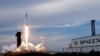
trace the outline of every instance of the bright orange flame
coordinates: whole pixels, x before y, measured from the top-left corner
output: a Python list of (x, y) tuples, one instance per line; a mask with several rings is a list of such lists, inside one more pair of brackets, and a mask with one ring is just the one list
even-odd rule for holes
[(28, 43), (29, 33), (29, 29), (27, 25), (25, 25), (25, 40), (26, 46)]

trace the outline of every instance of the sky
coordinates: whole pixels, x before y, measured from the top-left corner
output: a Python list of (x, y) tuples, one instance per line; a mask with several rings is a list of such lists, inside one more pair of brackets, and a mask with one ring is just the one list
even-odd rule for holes
[[(66, 49), (71, 42), (71, 39), (78, 38), (86, 36), (90, 36), (91, 34), (91, 27), (90, 20), (95, 19), (96, 21), (96, 34), (100, 34), (100, 15), (100, 0), (0, 0), (0, 51), (1, 51), (3, 46), (7, 45), (10, 46), (12, 44), (16, 44), (16, 39), (15, 35), (19, 28), (19, 26), (21, 30), (23, 33), (23, 28), (25, 23), (25, 19), (26, 9), (27, 11), (28, 17), (28, 21), (30, 29), (30, 42), (31, 42), (36, 45), (37, 44), (41, 42), (40, 36), (41, 37), (42, 35), (45, 39), (44, 43), (45, 45), (46, 50), (55, 51), (62, 51), (63, 47), (64, 48)], [(23, 36), (22, 38), (24, 38)]]

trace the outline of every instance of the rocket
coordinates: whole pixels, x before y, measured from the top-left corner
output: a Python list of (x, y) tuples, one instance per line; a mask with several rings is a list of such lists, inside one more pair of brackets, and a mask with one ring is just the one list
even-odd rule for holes
[(28, 25), (28, 20), (27, 19), (28, 15), (27, 14), (27, 10), (26, 13), (25, 25)]
[(24, 27), (25, 31), (24, 34), (25, 32), (25, 43), (28, 44), (29, 36), (29, 29), (27, 17), (27, 10), (26, 12), (26, 16), (25, 25), (25, 29)]
[[(15, 35), (17, 38), (17, 46), (18, 48), (21, 44), (21, 35), (22, 35), (20, 30), (19, 29)], [(27, 10), (26, 13), (25, 25), (28, 26), (27, 15)]]
[(25, 25), (28, 25), (28, 21), (27, 16), (28, 18), (27, 11), (26, 9), (26, 14)]

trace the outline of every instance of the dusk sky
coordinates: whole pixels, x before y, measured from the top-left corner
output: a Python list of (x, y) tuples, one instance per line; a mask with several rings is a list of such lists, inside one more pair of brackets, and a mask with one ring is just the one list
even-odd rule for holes
[[(30, 40), (34, 45), (40, 43), (41, 41), (40, 37), (43, 36), (45, 39), (45, 44), (46, 50), (57, 51), (62, 51), (62, 48), (67, 48), (69, 43), (71, 43), (71, 39), (83, 37), (92, 35), (91, 34), (91, 26), (90, 22), (91, 19), (95, 19), (96, 21), (96, 34), (100, 34), (100, 0), (0, 0), (0, 52), (2, 49), (2, 47), (6, 45), (9, 46), (13, 44), (16, 44), (16, 39), (15, 35), (19, 28), (19, 25), (23, 33), (23, 28), (25, 23), (25, 19), (26, 9), (27, 11), (28, 17), (28, 21), (30, 29)], [(22, 38), (24, 38), (23, 36)]]

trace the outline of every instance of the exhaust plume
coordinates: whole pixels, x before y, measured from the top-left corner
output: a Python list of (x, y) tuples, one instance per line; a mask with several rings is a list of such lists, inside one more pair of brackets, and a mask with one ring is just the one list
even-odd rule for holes
[(25, 25), (25, 40), (26, 46), (28, 44), (29, 32), (29, 30), (28, 25)]

